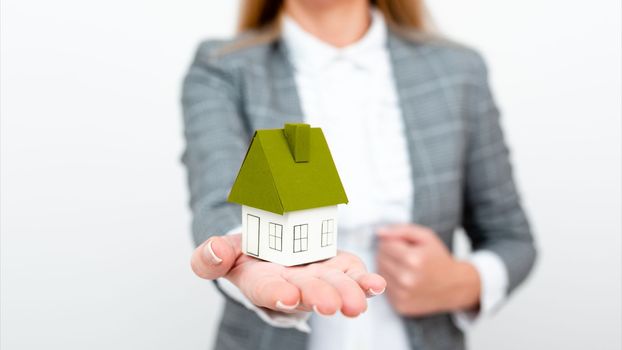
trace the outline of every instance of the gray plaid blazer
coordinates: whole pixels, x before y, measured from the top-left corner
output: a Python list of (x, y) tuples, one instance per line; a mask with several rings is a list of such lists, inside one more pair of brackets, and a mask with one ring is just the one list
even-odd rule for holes
[[(489, 90), (486, 67), (481, 57), (474, 51), (447, 41), (392, 26), (389, 31), (388, 44), (409, 147), (415, 193), (412, 221), (432, 228), (448, 247), (452, 247), (454, 230), (463, 227), (475, 250), (486, 249), (497, 253), (504, 262), (509, 274), (509, 293), (525, 279), (533, 264), (536, 254), (529, 225), (520, 203), (499, 121), (499, 114)], [(247, 34), (229, 41), (208, 41), (201, 44), (184, 81), (182, 101), (187, 146), (182, 159), (187, 167), (193, 215), (193, 235), (197, 246), (212, 235), (222, 234), (241, 223), (240, 207), (227, 202), (226, 198), (239, 169), (253, 131), (264, 128), (281, 128), (286, 121), (302, 121), (303, 117), (292, 70), (276, 28)], [(271, 327), (241, 305), (227, 298), (215, 345), (215, 349), (300, 349), (306, 347), (307, 335), (296, 330)], [(464, 349), (464, 334), (454, 325), (448, 313), (421, 317), (402, 317), (412, 349)]]

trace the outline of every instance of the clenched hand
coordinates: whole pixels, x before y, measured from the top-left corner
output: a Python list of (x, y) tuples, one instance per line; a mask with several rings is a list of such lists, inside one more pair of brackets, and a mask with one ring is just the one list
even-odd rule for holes
[(433, 231), (425, 227), (411, 224), (388, 227), (378, 231), (379, 239), (377, 258), (378, 271), (388, 282), (387, 296), (394, 309), (400, 314), (410, 316), (416, 316), (440, 312), (478, 308), (480, 289), (480, 281), (478, 272), (470, 263), (457, 261)]

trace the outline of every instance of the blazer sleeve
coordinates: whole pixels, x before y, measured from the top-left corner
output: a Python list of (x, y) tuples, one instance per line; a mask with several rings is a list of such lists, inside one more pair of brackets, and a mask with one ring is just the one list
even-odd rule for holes
[(467, 145), (465, 159), (465, 178), (463, 226), (472, 244), (474, 250), (488, 250), (497, 254), (502, 260), (508, 272), (508, 293), (515, 289), (526, 277), (532, 268), (536, 257), (536, 251), (529, 223), (521, 204), (513, 176), (509, 156), (509, 152), (500, 126), (499, 113), (490, 91), (486, 66), (480, 56), (476, 55), (472, 89), (470, 96), (467, 126)]
[(226, 200), (246, 151), (248, 140), (248, 135), (240, 110), (240, 94), (237, 88), (232, 68), (227, 68), (225, 64), (212, 54), (219, 45), (215, 42), (205, 42), (200, 45), (189, 70), (183, 82), (182, 99), (184, 130), (186, 145), (181, 161), (186, 165), (190, 194), (190, 204), (193, 216), (192, 225), (193, 238), (196, 245), (200, 244), (212, 235), (222, 235), (234, 227), (241, 225), (240, 207)]

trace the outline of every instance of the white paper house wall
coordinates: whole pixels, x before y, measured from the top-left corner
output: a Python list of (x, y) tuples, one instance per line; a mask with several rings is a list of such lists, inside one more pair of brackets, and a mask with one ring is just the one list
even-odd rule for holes
[(242, 231), (242, 249), (245, 254), (266, 260), (278, 263), (285, 266), (292, 266), (327, 259), (336, 255), (337, 230), (337, 205), (289, 212), (282, 215), (247, 206), (242, 207), (243, 224)]
[(288, 266), (303, 264), (325, 259), (336, 256), (337, 228), (337, 205), (348, 202), (345, 192), (322, 131), (318, 128), (311, 128), (306, 124), (286, 124), (284, 129), (256, 130), (237, 177), (227, 200), (242, 205), (242, 222), (243, 230), (242, 251), (247, 255)]

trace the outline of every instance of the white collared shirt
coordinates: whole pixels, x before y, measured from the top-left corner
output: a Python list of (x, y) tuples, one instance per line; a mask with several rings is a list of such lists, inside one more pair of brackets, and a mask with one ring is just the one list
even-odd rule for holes
[[(413, 188), (409, 155), (404, 126), (386, 45), (386, 28), (381, 14), (375, 12), (369, 30), (358, 42), (341, 49), (334, 48), (302, 30), (293, 20), (287, 17), (283, 19), (283, 39), (292, 64), (305, 121), (311, 125), (322, 127), (350, 202), (339, 207), (339, 225), (338, 248), (358, 255), (370, 270), (375, 270), (374, 247), (374, 230), (378, 225), (409, 222), (412, 214)], [(339, 313), (332, 317), (312, 316), (309, 350), (380, 349), (389, 341), (391, 349), (408, 349), (407, 337), (401, 321), (391, 308), (385, 295), (368, 299), (368, 311), (355, 319), (347, 318)]]
[[(346, 48), (335, 48), (306, 32), (292, 19), (287, 16), (283, 17), (282, 36), (292, 66), (305, 122), (323, 129), (350, 203), (339, 207), (338, 248), (360, 256), (370, 271), (375, 271), (374, 229), (381, 225), (410, 222), (411, 218), (414, 192), (406, 137), (387, 44), (387, 29), (383, 16), (377, 11), (373, 11), (371, 25), (364, 37)], [(384, 295), (369, 299), (367, 312), (352, 320), (339, 314), (329, 317), (300, 313), (289, 315), (270, 312), (254, 307), (234, 286), (223, 279), (220, 284), (226, 292), (257, 313), (266, 322), (279, 327), (295, 327), (303, 331), (311, 329), (309, 350), (375, 349), (384, 348), (396, 350), (409, 350), (407, 335), (399, 317), (393, 310)], [(471, 261), (479, 272), (482, 283), (481, 305), (479, 314), (455, 313), (454, 319), (463, 330), (480, 315), (490, 312), (504, 300), (508, 279), (504, 264), (497, 255), (488, 251), (479, 251), (472, 254)]]

